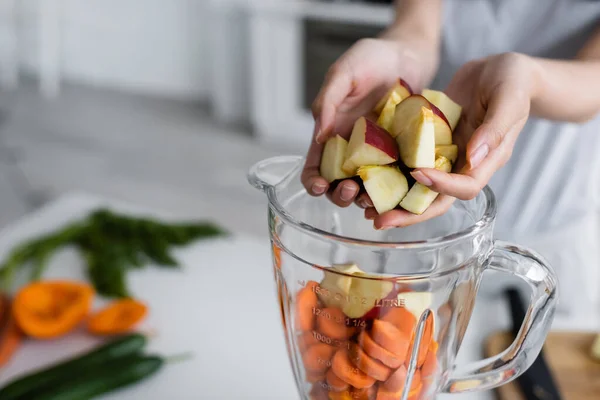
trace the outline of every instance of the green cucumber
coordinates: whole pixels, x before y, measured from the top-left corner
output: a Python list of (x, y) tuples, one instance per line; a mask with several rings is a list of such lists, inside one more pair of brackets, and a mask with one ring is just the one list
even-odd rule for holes
[(140, 355), (136, 357), (125, 358), (116, 365), (109, 365), (105, 368), (97, 368), (91, 373), (86, 374), (78, 379), (70, 380), (65, 380), (63, 384), (57, 385), (47, 389), (37, 395), (29, 396), (27, 400), (88, 400), (100, 395), (115, 391), (143, 380), (158, 372), (164, 364), (164, 360), (161, 356), (148, 355)]
[(24, 376), (18, 377), (0, 389), (0, 399), (5, 400), (15, 400), (23, 398), (29, 398), (28, 394), (36, 392), (41, 388), (52, 386), (57, 382), (61, 382), (65, 379), (73, 378), (87, 369), (95, 367), (100, 367), (104, 364), (118, 358), (138, 353), (143, 349), (147, 342), (146, 336), (138, 333), (133, 333), (113, 340), (89, 352), (62, 362), (53, 365), (47, 368), (37, 370)]

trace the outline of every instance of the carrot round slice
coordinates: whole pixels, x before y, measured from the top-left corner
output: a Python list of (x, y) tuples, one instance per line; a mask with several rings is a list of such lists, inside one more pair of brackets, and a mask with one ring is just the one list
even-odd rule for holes
[(324, 308), (319, 311), (317, 317), (317, 329), (320, 333), (333, 339), (345, 340), (351, 336), (353, 332), (353, 329), (346, 326), (345, 321), (345, 315), (341, 309), (333, 307), (327, 307), (329, 308)]
[(309, 394), (309, 396), (310, 400), (329, 400), (328, 391), (323, 385), (316, 383), (312, 385), (312, 388)]
[(333, 347), (323, 343), (316, 343), (311, 346), (303, 353), (302, 357), (304, 365), (306, 369), (312, 372), (319, 373), (324, 373), (327, 369), (331, 363), (332, 358), (336, 349)]
[(306, 376), (306, 381), (309, 383), (314, 384), (318, 382), (324, 381), (325, 377), (325, 373), (323, 372), (319, 372), (307, 371)]
[(371, 387), (363, 389), (355, 389), (357, 388), (352, 389), (351, 394), (353, 400), (375, 400), (375, 398), (377, 394), (377, 385), (376, 385), (371, 386)]
[[(376, 400), (397, 400), (402, 397), (403, 391), (401, 390), (397, 392), (393, 392), (388, 390), (384, 387), (380, 386), (378, 390)], [(408, 400), (417, 400), (422, 388), (420, 383), (419, 386), (409, 392)]]
[[(417, 368), (421, 368), (424, 363), (430, 346), (433, 340), (434, 330), (434, 325), (433, 314), (430, 313), (429, 316), (425, 322), (425, 326), (424, 327), (417, 357)], [(411, 339), (410, 346), (407, 355), (405, 363), (407, 367), (411, 359), (417, 332), (415, 331)]]
[(311, 346), (316, 343), (320, 343), (315, 336), (313, 332), (304, 332), (298, 336), (297, 342), (300, 352), (303, 353)]
[(326, 374), (326, 379), (327, 383), (332, 390), (335, 391), (340, 392), (345, 390), (349, 388), (349, 384), (337, 376), (332, 369), (329, 369)]
[(127, 332), (134, 328), (140, 321), (144, 319), (148, 311), (148, 307), (143, 303), (135, 299), (127, 298), (118, 300), (91, 316), (87, 324), (88, 330), (92, 333), (100, 335), (107, 335), (122, 334)]
[(380, 362), (372, 358), (356, 343), (350, 343), (349, 356), (354, 365), (355, 365), (363, 372), (379, 381), (384, 381), (388, 379), (392, 372), (392, 370)]
[(379, 361), (388, 367), (394, 369), (399, 367), (403, 364), (405, 360), (405, 356), (400, 356), (390, 352), (376, 343), (366, 331), (364, 331), (359, 334), (358, 338), (358, 342), (369, 356)]
[(340, 348), (333, 357), (332, 366), (333, 371), (338, 377), (346, 382), (350, 385), (358, 389), (371, 387), (375, 383), (375, 379), (367, 375), (352, 364), (349, 357), (346, 349)]
[(350, 391), (349, 390), (337, 391), (330, 390), (329, 392), (328, 399), (331, 400), (354, 400)]
[(410, 337), (413, 333), (415, 329), (417, 322), (417, 318), (409, 311), (403, 307), (396, 307), (388, 310), (381, 319), (384, 321), (392, 323), (394, 326), (406, 334)]
[(315, 319), (314, 311), (318, 306), (318, 299), (312, 285), (307, 285), (298, 292), (296, 299), (296, 327), (302, 331), (309, 331), (314, 329)]
[(398, 329), (392, 324), (389, 322), (378, 320), (374, 320), (371, 332), (371, 335), (374, 341), (382, 347), (395, 354), (406, 357), (410, 344), (410, 337)]
[[(399, 368), (390, 376), (388, 380), (384, 382), (382, 386), (389, 392), (403, 392), (407, 374), (407, 369), (404, 365)], [(421, 383), (421, 374), (419, 370), (416, 370), (412, 380), (410, 391), (411, 391), (419, 387)]]

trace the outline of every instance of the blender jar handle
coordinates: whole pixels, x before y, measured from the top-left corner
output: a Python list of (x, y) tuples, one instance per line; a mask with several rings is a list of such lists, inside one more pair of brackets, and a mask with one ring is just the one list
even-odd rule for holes
[(253, 165), (250, 169), (247, 176), (249, 183), (257, 189), (265, 192), (270, 188), (276, 187), (281, 184), (285, 184), (287, 180), (293, 178), (296, 172), (304, 166), (304, 157), (298, 156), (287, 155), (268, 158)]
[(518, 276), (526, 282), (532, 290), (531, 302), (522, 325), (517, 336), (508, 349), (498, 355), (466, 366), (466, 373), (455, 376), (451, 376), (447, 384), (443, 387), (443, 391), (449, 393), (455, 393), (493, 389), (515, 379), (530, 367), (540, 353), (553, 320), (555, 308), (557, 301), (557, 289), (555, 273), (541, 257), (531, 251), (520, 246), (500, 241), (496, 241), (489, 263), (489, 268), (498, 271)]

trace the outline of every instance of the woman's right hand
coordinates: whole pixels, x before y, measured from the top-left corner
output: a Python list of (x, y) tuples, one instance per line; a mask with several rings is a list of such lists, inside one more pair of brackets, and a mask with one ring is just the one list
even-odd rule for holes
[(319, 173), (319, 169), (323, 147), (326, 140), (336, 134), (348, 139), (355, 121), (361, 116), (369, 116), (378, 101), (382, 98), (397, 79), (401, 78), (408, 83), (416, 93), (428, 84), (435, 74), (437, 67), (437, 48), (424, 38), (387, 38), (383, 35), (380, 39), (361, 39), (336, 61), (330, 69), (312, 108), (315, 124), (312, 142), (309, 148), (302, 176), (302, 182), (309, 194), (319, 196), (326, 193), (333, 203), (341, 207), (347, 207), (355, 201), (357, 205), (363, 208), (373, 207), (366, 193), (356, 198), (360, 188), (355, 181), (348, 179), (339, 183), (333, 191), (329, 191), (329, 184)]

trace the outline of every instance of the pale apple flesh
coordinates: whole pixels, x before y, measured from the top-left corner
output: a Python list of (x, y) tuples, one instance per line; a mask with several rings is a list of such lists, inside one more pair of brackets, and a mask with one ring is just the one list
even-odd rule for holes
[(400, 202), (409, 191), (408, 182), (403, 173), (395, 166), (364, 166), (359, 168), (357, 172), (363, 182), (365, 189), (378, 213), (382, 214), (397, 207)]
[[(404, 197), (400, 203), (400, 207), (414, 214), (420, 215), (424, 213), (434, 201), (439, 194), (428, 187), (418, 182), (416, 182), (410, 189), (406, 196)], [(435, 161), (435, 169), (446, 172), (450, 172), (452, 169), (452, 163), (446, 158), (440, 155)]]
[(453, 144), (449, 145), (436, 145), (435, 152), (436, 157), (442, 156), (448, 159), (454, 165), (456, 162), (458, 155), (458, 146)]
[[(419, 111), (413, 114), (408, 118), (399, 119), (397, 112), (394, 127), (397, 134), (396, 139), (399, 147), (401, 160), (408, 168), (434, 168), (435, 160), (435, 139), (434, 120), (433, 112), (429, 109), (425, 107), (421, 107)], [(403, 106), (402, 102), (399, 107)]]
[(424, 107), (429, 109), (433, 112), (433, 116), (435, 135), (435, 141), (436, 145), (448, 145), (452, 144), (452, 131), (448, 122), (442, 111), (421, 95), (415, 94), (417, 95), (412, 95), (402, 101), (396, 108), (393, 122), (389, 132), (394, 137), (396, 137), (400, 128), (417, 113), (420, 108)]
[(344, 162), (348, 144), (348, 142), (338, 134), (330, 139), (325, 143), (320, 165), (320, 175), (330, 183), (334, 181), (351, 177), (352, 175), (347, 173), (342, 169), (342, 165)]
[(460, 119), (462, 111), (462, 107), (451, 99), (448, 95), (443, 92), (429, 89), (424, 89), (421, 94), (426, 98), (443, 112), (447, 119), (450, 125), (451, 130), (454, 131)]
[(347, 148), (344, 162), (342, 166), (343, 171), (348, 174), (354, 175), (359, 167), (366, 165), (386, 165), (395, 162), (399, 157), (399, 150), (396, 143), (387, 131), (380, 127), (375, 123), (361, 116), (355, 123)]
[(392, 97), (396, 99), (400, 99), (397, 104), (403, 99), (413, 94), (413, 91), (409, 84), (402, 79), (399, 78), (393, 86), (388, 91), (385, 96), (381, 98), (374, 109), (374, 112), (380, 115), (383, 111), (386, 105)]
[(418, 319), (419, 319), (423, 312), (431, 307), (433, 300), (433, 294), (430, 292), (403, 292), (398, 294), (399, 305), (401, 304), (409, 311)]

